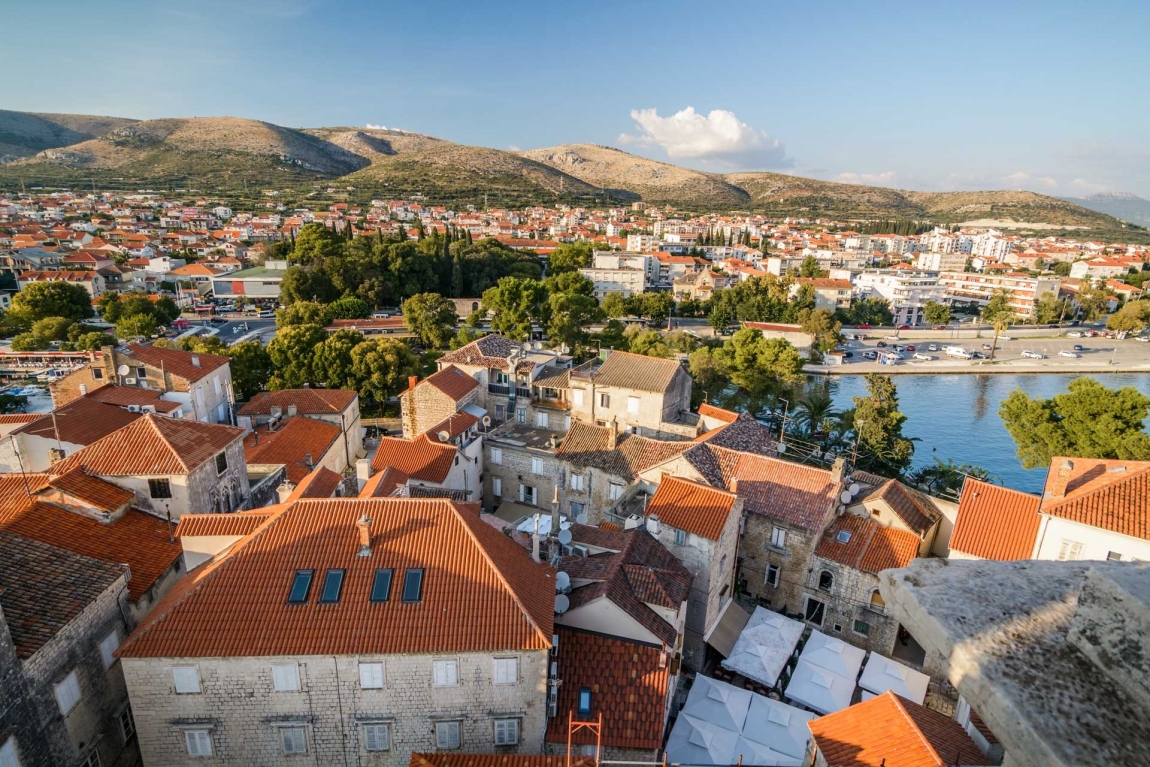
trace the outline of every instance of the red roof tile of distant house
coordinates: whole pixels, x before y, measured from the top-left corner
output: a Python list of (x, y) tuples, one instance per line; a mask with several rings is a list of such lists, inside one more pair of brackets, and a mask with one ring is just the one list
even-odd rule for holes
[(649, 518), (656, 514), (661, 523), (716, 542), (726, 525), (737, 499), (735, 494), (703, 484), (664, 473), (656, 492), (648, 503), (645, 513)]
[(1039, 509), (1041, 499), (1036, 496), (967, 477), (964, 484), (950, 545), (951, 549), (979, 558), (1004, 561), (1031, 559), (1041, 520)]
[(853, 514), (843, 514), (828, 527), (816, 548), (815, 555), (866, 572), (877, 575), (882, 570), (907, 566), (919, 551), (920, 539), (912, 533), (892, 527), (886, 527), (868, 518)]
[(197, 381), (229, 363), (229, 357), (206, 354), (199, 354), (179, 350), (133, 344), (128, 346), (128, 355), (144, 363), (158, 368), (162, 367), (166, 373), (183, 378), (189, 381)]
[(75, 452), (53, 467), (55, 473), (64, 473), (80, 465), (92, 474), (110, 476), (150, 475), (185, 475), (213, 457), (243, 435), (243, 429), (220, 424), (203, 423), (148, 414)]
[(298, 415), (337, 415), (342, 412), (354, 402), (358, 396), (355, 390), (302, 388), (300, 389), (287, 389), (258, 393), (248, 402), (238, 409), (237, 415), (270, 415), (272, 407), (279, 407), (282, 414), (286, 415), (288, 407), (294, 405)]
[(410, 440), (394, 437), (382, 437), (372, 464), (373, 471), (382, 471), (390, 467), (398, 469), (414, 480), (442, 483), (447, 477), (453, 465), (457, 450), (455, 446), (434, 440), (425, 434)]
[(40, 414), (39, 418), (15, 430), (14, 434), (25, 434), (55, 441), (58, 435), (62, 442), (81, 445), (89, 445), (114, 432), (142, 418), (143, 414), (130, 412), (113, 404), (107, 404), (94, 397), (80, 397), (56, 409), (54, 419), (52, 414)]
[(453, 400), (458, 401), (480, 385), (478, 381), (452, 365), (445, 368), (417, 383), (417, 386), (425, 384), (433, 386)]
[(1150, 540), (1150, 462), (1056, 457), (1051, 462), (1040, 507), (1041, 513), (1108, 530), (1133, 537)]
[(717, 407), (705, 402), (698, 407), (698, 415), (711, 418), (728, 423), (734, 422), (739, 417), (737, 412)]
[[(247, 464), (285, 464), (288, 481), (299, 483), (311, 472), (342, 434), (342, 430), (336, 425), (302, 416), (295, 416), (282, 420), (272, 432), (269, 425), (256, 428), (244, 440), (244, 453)], [(306, 464), (309, 457), (313, 465)]]

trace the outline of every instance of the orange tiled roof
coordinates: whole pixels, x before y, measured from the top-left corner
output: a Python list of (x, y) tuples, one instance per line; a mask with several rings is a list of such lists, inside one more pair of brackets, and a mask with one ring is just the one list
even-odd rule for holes
[(405, 486), (409, 478), (407, 474), (393, 467), (389, 467), (380, 472), (377, 472), (366, 481), (359, 494), (360, 498), (389, 497), (400, 487)]
[(876, 492), (867, 496), (866, 501), (875, 498), (880, 499), (887, 503), (897, 516), (913, 531), (922, 537), (941, 518), (942, 514), (927, 497), (896, 480), (892, 479), (884, 481)]
[(336, 415), (342, 412), (354, 402), (358, 395), (356, 391), (337, 389), (333, 390), (306, 388), (304, 389), (287, 389), (258, 393), (237, 411), (237, 415), (270, 415), (273, 405), (281, 408), (285, 416), (289, 405), (295, 405), (297, 413), (301, 415)]
[[(179, 350), (133, 344), (128, 346), (129, 356), (147, 365), (161, 367), (169, 374), (191, 381), (197, 381), (229, 363), (229, 357), (206, 354), (199, 354)], [(198, 357), (199, 367), (193, 364), (193, 357)]]
[(829, 471), (765, 456), (726, 450), (717, 447), (716, 451), (725, 477), (738, 479), (736, 494), (744, 500), (746, 510), (810, 530), (820, 530), (836, 499), (839, 488), (832, 480)]
[(80, 397), (55, 410), (55, 418), (50, 414), (42, 414), (40, 418), (16, 429), (14, 433), (31, 435), (54, 441), (58, 433), (62, 442), (87, 446), (142, 418), (142, 414), (130, 412), (113, 404), (106, 404), (93, 397)]
[(242, 436), (243, 429), (220, 424), (203, 423), (147, 414), (74, 453), (52, 468), (54, 472), (64, 473), (82, 465), (91, 474), (110, 476), (148, 475), (180, 475), (189, 473)]
[(718, 540), (728, 520), (736, 501), (735, 494), (682, 478), (663, 474), (658, 489), (647, 505), (646, 515), (657, 515), (662, 523), (714, 541)]
[(325, 467), (321, 466), (315, 469), (302, 480), (291, 494), (288, 500), (293, 501), (303, 498), (332, 498), (343, 479), (341, 475)]
[[(904, 567), (917, 556), (921, 540), (912, 533), (892, 527), (886, 527), (868, 518), (853, 514), (842, 514), (826, 530), (815, 551), (815, 555), (869, 573), (876, 574), (885, 569)], [(839, 540), (839, 533), (850, 534), (846, 544)]]
[[(566, 743), (568, 712), (578, 720), (579, 690), (585, 686), (591, 690), (591, 719), (603, 716), (602, 742), (606, 747), (656, 749), (662, 745), (669, 667), (660, 648), (619, 638), (558, 627), (558, 677), (563, 683), (559, 688), (557, 716), (549, 720), (546, 736), (548, 742)], [(585, 730), (573, 735), (572, 743), (586, 744), (595, 742), (594, 735)]]
[(1032, 495), (967, 477), (964, 484), (950, 545), (950, 549), (984, 559), (1005, 561), (1031, 558), (1040, 525), (1039, 507), (1041, 499)]
[(1108, 530), (1133, 537), (1150, 540), (1150, 462), (1054, 457), (1051, 463), (1040, 508), (1041, 513)]
[(736, 412), (717, 407), (705, 402), (699, 405), (698, 414), (701, 416), (713, 418), (728, 423), (734, 422), (738, 417), (738, 413)]
[[(526, 755), (513, 753), (463, 753), (442, 752), (438, 753), (412, 753), (408, 767), (568, 767), (567, 756)], [(594, 757), (573, 756), (571, 760), (571, 767), (595, 767)]]
[(838, 712), (812, 720), (808, 724), (816, 745), (826, 762), (837, 767), (946, 767), (953, 764), (972, 765), (990, 765), (988, 761), (971, 738), (956, 721), (888, 691), (871, 699), (851, 706)]
[(373, 471), (382, 471), (388, 468), (396, 468), (416, 481), (444, 482), (452, 467), (456, 453), (456, 446), (432, 440), (425, 434), (411, 440), (394, 437), (382, 437), (372, 464)]
[(177, 539), (186, 536), (190, 537), (211, 536), (247, 536), (253, 532), (271, 516), (273, 512), (263, 508), (257, 512), (185, 514), (180, 519), (174, 532)]
[[(166, 596), (119, 650), (123, 657), (221, 657), (278, 655), (418, 653), (550, 648), (553, 628), (554, 570), (532, 562), (529, 555), (507, 537), (479, 520), (478, 505), (428, 499), (352, 499), (344, 500), (302, 500), (283, 507), (224, 555), (193, 570)], [(287, 604), (286, 599), (296, 570), (315, 569), (315, 579), (305, 604)], [(346, 570), (339, 603), (318, 603), (325, 571), (332, 568)], [(402, 602), (403, 575), (408, 568), (424, 569), (422, 599), (417, 603)], [(376, 568), (394, 569), (391, 598), (375, 604), (369, 598)], [(369, 517), (372, 544), (370, 556), (359, 556), (357, 519)]]
[(449, 397), (454, 401), (458, 401), (474, 389), (480, 386), (476, 380), (453, 365), (450, 365), (421, 381), (417, 385), (427, 384), (434, 387)]
[(92, 505), (93, 507), (106, 512), (114, 512), (128, 504), (136, 497), (133, 493), (118, 486), (87, 474), (82, 467), (78, 466), (61, 475), (52, 477), (48, 484), (52, 488), (59, 490)]
[[(342, 435), (341, 428), (333, 424), (301, 416), (284, 419), (274, 431), (270, 431), (268, 426), (258, 427), (244, 439), (244, 453), (246, 462), (250, 464), (285, 464), (288, 481), (298, 484), (303, 481)], [(312, 459), (312, 466), (308, 466), (306, 462), (309, 453)]]

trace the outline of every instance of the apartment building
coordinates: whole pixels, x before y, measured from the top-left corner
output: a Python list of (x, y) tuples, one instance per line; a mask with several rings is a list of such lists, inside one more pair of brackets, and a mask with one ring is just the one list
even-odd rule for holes
[(1035, 316), (1037, 304), (1042, 298), (1048, 296), (1056, 298), (1061, 285), (1061, 279), (1057, 277), (1031, 277), (1018, 273), (995, 274), (989, 273), (943, 272), (939, 277), (939, 282), (945, 289), (947, 297), (952, 304), (984, 307), (997, 292), (1006, 291), (1008, 295), (1008, 302), (1020, 318), (1031, 318)]
[(306, 389), (289, 389), (259, 393), (237, 410), (237, 424), (243, 427), (250, 425), (261, 426), (274, 419), (297, 415), (338, 426), (343, 435), (345, 448), (345, 463), (350, 464), (365, 454), (358, 393), (351, 390)]
[(921, 270), (936, 272), (963, 272), (969, 255), (965, 252), (956, 250), (951, 252), (928, 251), (920, 252), (917, 256), (915, 262), (916, 267)]
[(32, 284), (39, 282), (65, 282), (82, 286), (94, 298), (101, 296), (106, 290), (106, 284), (104, 276), (95, 271), (26, 271), (19, 274), (18, 279), (18, 285), (21, 290)]
[(625, 298), (645, 292), (647, 283), (647, 271), (641, 268), (626, 266), (618, 267), (592, 267), (579, 269), (579, 273), (592, 282), (594, 286), (594, 294), (596, 298), (601, 300), (611, 293), (619, 293)]
[(928, 301), (945, 302), (948, 297), (937, 272), (909, 269), (876, 269), (855, 273), (851, 280), (858, 297), (879, 297), (889, 302), (896, 326), (904, 324), (913, 326), (922, 322), (922, 309)]
[(385, 499), (304, 500), (245, 515), (194, 515), (181, 520), (179, 534), (186, 547), (216, 558), (191, 572), (119, 649), (144, 764), (271, 764), (304, 762), (404, 766), (415, 752), (540, 753), (547, 723), (547, 679), (554, 632), (555, 570), (533, 561), (514, 541), (480, 519), (478, 506), (439, 499), (389, 498)]
[(853, 287), (849, 280), (838, 278), (807, 278), (799, 277), (790, 289), (790, 294), (793, 298), (799, 291), (802, 286), (809, 285), (813, 289), (816, 301), (816, 308), (834, 312), (840, 309), (849, 309), (852, 297)]
[(690, 402), (692, 387), (691, 377), (677, 360), (663, 359), (617, 351), (608, 351), (604, 359), (595, 359), (571, 369), (564, 398), (568, 402), (572, 418), (589, 423), (605, 425), (615, 422), (624, 430), (648, 436), (675, 439), (691, 439), (698, 435), (698, 417), (691, 413)]

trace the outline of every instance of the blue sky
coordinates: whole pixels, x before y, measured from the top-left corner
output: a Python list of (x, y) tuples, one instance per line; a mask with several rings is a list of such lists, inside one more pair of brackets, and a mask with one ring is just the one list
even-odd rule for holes
[(134, 117), (238, 115), (295, 127), (384, 125), (501, 149), (585, 142), (611, 145), (659, 159), (711, 170), (772, 169), (821, 178), (930, 190), (1016, 188), (1074, 196), (1100, 191), (1130, 191), (1150, 198), (1150, 59), (1147, 55), (1150, 2), (985, 2), (642, 2), (356, 2), (336, 0), (168, 0), (164, 2), (39, 0), (2, 3), (0, 109), (110, 114)]

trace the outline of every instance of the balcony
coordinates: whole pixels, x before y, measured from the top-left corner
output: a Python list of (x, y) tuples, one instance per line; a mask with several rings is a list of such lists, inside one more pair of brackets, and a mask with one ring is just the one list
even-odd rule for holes
[(531, 398), (531, 391), (530, 387), (525, 387), (515, 386), (515, 397)]
[(510, 385), (489, 383), (487, 388), (489, 393), (507, 396), (510, 394)]

